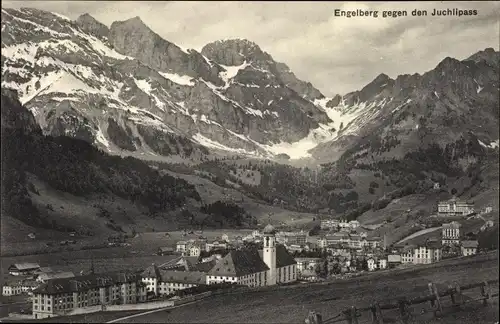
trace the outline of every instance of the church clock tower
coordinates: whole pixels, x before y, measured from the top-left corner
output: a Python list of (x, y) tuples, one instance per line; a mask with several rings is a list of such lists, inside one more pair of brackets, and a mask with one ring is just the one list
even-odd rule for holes
[(263, 259), (264, 263), (268, 266), (269, 270), (267, 271), (266, 280), (266, 285), (275, 285), (276, 283), (277, 272), (276, 265), (276, 239), (275, 235), (276, 231), (273, 226), (269, 224), (264, 228), (263, 233)]

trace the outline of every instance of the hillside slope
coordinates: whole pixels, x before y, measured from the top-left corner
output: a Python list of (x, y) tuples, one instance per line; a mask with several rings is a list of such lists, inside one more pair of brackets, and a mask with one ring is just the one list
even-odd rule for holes
[[(17, 99), (16, 93), (2, 88), (1, 104), (2, 122), (2, 223), (18, 226), (22, 223), (32, 227), (58, 231), (73, 231), (85, 235), (107, 232), (129, 232), (133, 229), (142, 230), (166, 229), (171, 230), (188, 223), (189, 219), (184, 210), (186, 206), (203, 214), (205, 204), (194, 186), (177, 177), (161, 173), (139, 160), (108, 155), (84, 141), (64, 136), (56, 137), (44, 136), (32, 115)], [(205, 213), (204, 219), (207, 226), (237, 226), (236, 222), (242, 226), (247, 222), (252, 223), (252, 217), (243, 212), (238, 212), (236, 205), (221, 206), (233, 212), (227, 219), (218, 217), (214, 224), (215, 213)], [(8, 217), (16, 220), (7, 221)], [(3, 231), (9, 230), (2, 226)]]

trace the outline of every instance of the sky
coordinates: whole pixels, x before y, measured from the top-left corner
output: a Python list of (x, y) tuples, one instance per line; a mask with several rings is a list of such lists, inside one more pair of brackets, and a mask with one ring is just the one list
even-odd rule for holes
[[(463, 60), (478, 51), (490, 47), (499, 50), (500, 28), (500, 4), (492, 1), (474, 2), (311, 2), (208, 1), (204, 2), (182, 1), (153, 1), (2, 1), (2, 7), (30, 7), (59, 13), (73, 19), (84, 13), (88, 13), (106, 25), (138, 16), (153, 30), (165, 39), (182, 47), (200, 50), (206, 44), (220, 39), (243, 38), (255, 42), (276, 60), (287, 64), (298, 78), (310, 82), (326, 96), (331, 96), (361, 89), (378, 75), (384, 73), (394, 78), (402, 74), (422, 73), (432, 69), (447, 56)], [(378, 17), (347, 17), (334, 15), (336, 10), (367, 10), (378, 11)], [(434, 9), (448, 9), (477, 10), (477, 15), (449, 16), (431, 16)], [(403, 11), (409, 14), (405, 17), (382, 17), (383, 11)], [(427, 10), (428, 16), (411, 16), (414, 9)]]

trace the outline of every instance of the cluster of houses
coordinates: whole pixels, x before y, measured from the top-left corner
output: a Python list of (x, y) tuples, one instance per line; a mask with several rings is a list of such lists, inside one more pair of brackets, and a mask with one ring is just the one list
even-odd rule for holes
[(142, 275), (148, 291), (157, 294), (169, 294), (175, 291), (203, 284), (207, 285), (221, 283), (232, 283), (254, 287), (288, 283), (298, 280), (297, 271), (297, 263), (293, 257), (283, 245), (278, 244), (276, 237), (277, 231), (269, 224), (264, 229), (261, 235), (262, 249), (245, 247), (232, 249), (224, 256), (216, 255), (202, 259), (199, 263), (199, 258), (183, 255), (176, 262), (163, 265), (159, 267), (153, 264), (144, 271)]
[[(223, 250), (236, 249), (244, 245), (244, 243), (248, 243), (263, 244), (263, 234), (257, 230), (254, 230), (251, 234), (244, 237), (237, 236), (231, 240), (227, 234), (223, 234), (220, 238), (210, 242), (207, 239), (200, 236), (198, 239), (194, 239), (178, 241), (175, 248), (165, 247), (159, 249), (158, 254), (173, 254), (175, 253), (187, 256), (199, 257), (202, 253), (202, 251), (208, 252), (216, 250)], [(280, 231), (276, 233), (276, 242), (284, 246), (289, 252), (300, 251), (308, 251), (315, 248), (316, 246), (308, 241), (308, 233), (302, 230), (295, 232), (284, 232)]]
[(393, 255), (394, 259), (400, 258), (402, 264), (427, 264), (437, 262), (443, 258), (445, 251), (455, 251), (457, 252), (448, 254), (448, 256), (466, 256), (475, 255), (478, 250), (478, 241), (476, 240), (464, 239), (460, 229), (461, 229), (461, 224), (455, 221), (442, 225), (441, 234), (441, 240), (429, 239), (424, 243), (420, 244), (406, 245), (402, 248), (402, 252), (398, 255)]
[(455, 221), (451, 222), (452, 223), (443, 224), (442, 229), (442, 245), (449, 247), (460, 248), (460, 254), (463, 256), (467, 256), (476, 254), (478, 249), (478, 245), (479, 245), (477, 240), (463, 239), (461, 231), (461, 224)]
[[(343, 273), (360, 271), (360, 262), (367, 271), (390, 268), (406, 264), (427, 264), (440, 261), (443, 257), (443, 248), (450, 247), (459, 248), (460, 254), (464, 256), (477, 254), (478, 241), (463, 240), (458, 221), (442, 225), (441, 240), (428, 240), (421, 244), (394, 246), (388, 254), (386, 238), (374, 237), (369, 238), (357, 221), (349, 221), (328, 219), (321, 221), (321, 228), (330, 232), (318, 238), (316, 243), (308, 242), (309, 236), (308, 232), (278, 232), (272, 225), (267, 225), (262, 232), (256, 231), (245, 237), (237, 237), (231, 240), (226, 234), (211, 243), (201, 236), (197, 239), (178, 241), (175, 247), (163, 247), (158, 250), (159, 255), (180, 254), (178, 258), (161, 265), (153, 264), (140, 273), (121, 272), (102, 274), (95, 274), (92, 270), (89, 274), (76, 276), (71, 272), (57, 272), (34, 263), (21, 263), (12, 265), (8, 270), (11, 278), (3, 288), (3, 295), (31, 294), (33, 299), (33, 317), (37, 319), (68, 314), (75, 309), (88, 306), (145, 302), (152, 296), (169, 295), (188, 288), (221, 283), (231, 283), (253, 287), (292, 283), (301, 280), (316, 280), (322, 267), (333, 261), (338, 272)], [(468, 215), (472, 207), (452, 199), (447, 205), (439, 203), (439, 214), (450, 213)], [(293, 257), (291, 252), (313, 250), (325, 252), (328, 257)], [(245, 242), (258, 243), (245, 246)]]
[(178, 258), (160, 266), (153, 264), (140, 273), (120, 272), (97, 274), (91, 270), (89, 274), (76, 276), (71, 273), (54, 272), (49, 269), (43, 269), (37, 264), (14, 264), (9, 269), (10, 276), (18, 278), (24, 277), (32, 279), (32, 285), (25, 292), (31, 291), (33, 306), (33, 318), (38, 319), (66, 315), (79, 308), (99, 305), (130, 304), (148, 301), (149, 296), (169, 295), (177, 291), (192, 287), (222, 283), (231, 283), (253, 287), (292, 283), (298, 280), (297, 262), (283, 245), (277, 243), (275, 228), (268, 224), (261, 234), (262, 248), (248, 247), (232, 249), (225, 255), (214, 255), (204, 258), (193, 256), (182, 255)]
[(70, 278), (74, 277), (73, 272), (65, 271), (55, 271), (48, 267), (40, 267), (40, 265), (36, 263), (17, 263), (12, 265), (8, 268), (9, 276), (8, 280), (5, 283), (2, 288), (2, 296), (10, 296), (24, 294), (32, 294), (32, 291), (49, 280), (61, 278)]

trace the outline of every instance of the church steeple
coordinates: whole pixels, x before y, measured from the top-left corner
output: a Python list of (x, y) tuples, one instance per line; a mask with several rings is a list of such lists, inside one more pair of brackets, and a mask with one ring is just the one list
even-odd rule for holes
[(263, 259), (264, 263), (268, 266), (269, 270), (267, 272), (266, 285), (272, 285), (276, 284), (276, 239), (275, 235), (276, 231), (272, 225), (268, 224), (263, 231), (264, 240), (263, 253)]
[(91, 259), (90, 274), (95, 274), (94, 261), (93, 256)]

